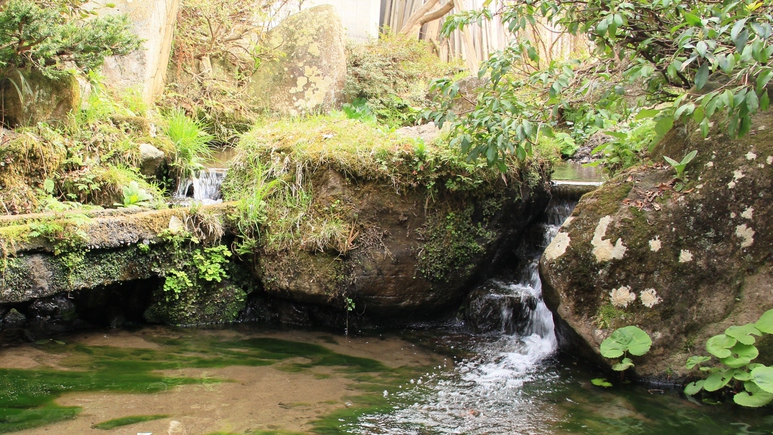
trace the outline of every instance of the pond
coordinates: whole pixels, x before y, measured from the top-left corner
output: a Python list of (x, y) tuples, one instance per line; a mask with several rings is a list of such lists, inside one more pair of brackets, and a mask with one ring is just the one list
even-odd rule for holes
[(458, 328), (370, 333), (351, 338), (331, 331), (271, 329), (256, 325), (245, 324), (217, 329), (148, 327), (132, 331), (96, 331), (59, 336), (53, 339), (3, 349), (0, 355), (0, 402), (0, 433), (41, 434), (291, 434), (295, 433), (350, 434), (675, 434), (691, 433), (712, 434), (772, 433), (773, 419), (769, 412), (695, 403), (683, 399), (677, 392), (623, 385), (608, 389), (592, 386), (590, 380), (600, 374), (576, 361), (555, 355), (551, 341), (538, 336), (472, 335)]

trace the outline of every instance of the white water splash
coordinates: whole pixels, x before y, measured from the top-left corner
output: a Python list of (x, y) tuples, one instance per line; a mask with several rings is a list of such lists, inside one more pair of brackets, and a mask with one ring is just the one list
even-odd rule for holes
[(222, 182), (228, 170), (219, 168), (210, 168), (201, 170), (193, 178), (180, 182), (176, 191), (174, 198), (178, 200), (183, 200), (187, 198), (191, 198), (196, 201), (199, 201), (205, 204), (209, 204), (222, 202), (220, 189)]
[(412, 382), (402, 387), (400, 392), (392, 396), (401, 403), (414, 402), (407, 406), (396, 406), (393, 412), (386, 414), (363, 416), (350, 433), (404, 435), (435, 434), (478, 434), (499, 435), (522, 434), (549, 434), (556, 417), (555, 405), (543, 398), (557, 381), (559, 375), (544, 363), (558, 350), (552, 314), (542, 300), (542, 288), (538, 270), (539, 257), (573, 209), (574, 203), (560, 202), (551, 206), (543, 228), (544, 237), (539, 246), (532, 247), (531, 258), (527, 263), (518, 282), (496, 284), (506, 294), (518, 295), (525, 305), (520, 308), (529, 311), (528, 321), (519, 334), (501, 336), (492, 341), (480, 343), (472, 349), (477, 357), (458, 362), (453, 371), (441, 371), (428, 375), (421, 388)]

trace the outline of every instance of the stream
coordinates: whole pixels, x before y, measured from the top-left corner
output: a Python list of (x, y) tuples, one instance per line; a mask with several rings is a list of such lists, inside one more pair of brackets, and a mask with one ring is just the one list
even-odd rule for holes
[(514, 272), (491, 278), (486, 285), (483, 307), (494, 306), (495, 328), (478, 334), (458, 319), (443, 324), (392, 331), (368, 330), (345, 337), (343, 324), (339, 330), (289, 329), (249, 323), (207, 328), (180, 328), (152, 326), (59, 334), (32, 343), (0, 346), (0, 433), (39, 434), (250, 434), (388, 434), (392, 435), (489, 434), (773, 434), (773, 418), (768, 409), (756, 410), (725, 404), (710, 404), (687, 400), (679, 391), (622, 384), (606, 389), (591, 385), (591, 379), (606, 376), (597, 369), (558, 352), (551, 314), (542, 301), (538, 265), (539, 257), (573, 207), (574, 201), (554, 200), (541, 223), (534, 226), (516, 251)]

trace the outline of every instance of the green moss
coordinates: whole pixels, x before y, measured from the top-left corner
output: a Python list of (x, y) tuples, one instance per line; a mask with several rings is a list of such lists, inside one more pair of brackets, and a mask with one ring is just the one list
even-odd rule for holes
[(138, 423), (160, 419), (169, 417), (168, 415), (162, 414), (157, 414), (155, 415), (149, 415), (129, 416), (110, 420), (93, 425), (92, 428), (104, 430), (110, 430), (118, 427), (130, 425)]
[(596, 325), (601, 329), (616, 328), (621, 325), (621, 321), (625, 317), (626, 312), (617, 308), (610, 304), (599, 306), (597, 313), (593, 318)]
[(420, 233), (426, 241), (421, 247), (417, 255), (418, 259), (419, 271), (423, 277), (435, 282), (447, 282), (455, 276), (468, 276), (475, 262), (471, 260), (485, 253), (485, 245), (494, 239), (495, 233), (485, 229), (484, 223), (473, 219), (474, 206), (469, 206), (463, 210), (454, 212), (438, 213), (430, 217), (427, 225)]

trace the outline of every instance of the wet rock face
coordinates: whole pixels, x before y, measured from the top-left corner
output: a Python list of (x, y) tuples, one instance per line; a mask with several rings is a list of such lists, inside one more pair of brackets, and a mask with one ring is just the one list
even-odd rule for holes
[(57, 295), (55, 296), (36, 300), (31, 303), (28, 310), (35, 318), (44, 321), (61, 321), (68, 322), (76, 319), (76, 307), (74, 302), (63, 295)]
[(530, 312), (536, 308), (537, 300), (528, 294), (513, 292), (508, 292), (495, 282), (489, 282), (473, 290), (468, 296), (465, 303), (465, 320), (475, 333), (501, 332), (512, 334), (518, 332), (519, 328), (524, 326), (528, 320)]
[(649, 333), (653, 340), (651, 352), (635, 361), (637, 374), (652, 380), (681, 377), (687, 374), (684, 364), (690, 355), (702, 352), (706, 340), (730, 326), (755, 321), (764, 311), (773, 307), (773, 201), (771, 190), (773, 179), (773, 116), (765, 114), (755, 118), (755, 130), (742, 139), (733, 140), (716, 131), (706, 140), (691, 128), (680, 127), (674, 130), (653, 153), (653, 161), (662, 162), (665, 155), (680, 161), (690, 150), (698, 150), (698, 156), (687, 166), (689, 180), (682, 191), (673, 190), (674, 171), (666, 165), (657, 165), (622, 174), (591, 194), (585, 195), (542, 257), (541, 268), (546, 302), (553, 312), (564, 345), (597, 358), (599, 345), (614, 329), (628, 325), (637, 325)]

